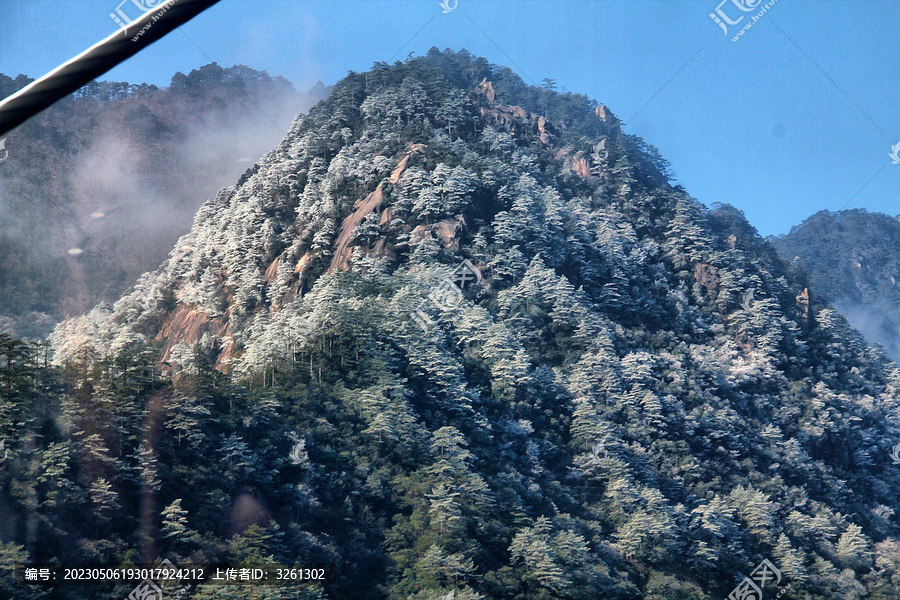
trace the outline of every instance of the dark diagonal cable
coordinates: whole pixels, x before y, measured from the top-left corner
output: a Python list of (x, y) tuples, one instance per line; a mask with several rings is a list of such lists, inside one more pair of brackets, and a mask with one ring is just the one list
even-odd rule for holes
[(97, 44), (0, 102), (0, 136), (121, 63), (218, 2), (220, 0), (167, 0)]

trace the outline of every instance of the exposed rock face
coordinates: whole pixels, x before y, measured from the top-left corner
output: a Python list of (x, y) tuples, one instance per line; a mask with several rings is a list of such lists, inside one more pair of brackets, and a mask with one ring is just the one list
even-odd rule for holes
[[(543, 118), (518, 106), (495, 105), (491, 108), (480, 107), (480, 115), (485, 124), (497, 125), (504, 129), (514, 136), (524, 136), (535, 128), (541, 134), (545, 133), (542, 127), (546, 127), (546, 120), (542, 126), (540, 122)], [(550, 140), (549, 136), (540, 140), (547, 145)]]
[(548, 146), (550, 145), (551, 138), (551, 134), (549, 131), (548, 123), (541, 115), (538, 119), (538, 123), (539, 138), (542, 143)]
[(420, 243), (425, 240), (435, 240), (439, 242), (443, 248), (456, 252), (459, 248), (459, 237), (465, 226), (465, 219), (461, 217), (458, 219), (451, 219), (440, 221), (431, 225), (419, 225), (413, 229), (410, 235), (412, 240), (416, 243)]
[[(211, 334), (217, 338), (222, 338), (230, 336), (227, 324), (215, 319), (211, 319), (205, 313), (187, 306), (180, 306), (162, 328), (157, 338), (163, 345), (161, 362), (166, 363), (170, 360), (172, 348), (178, 344), (183, 344), (187, 346), (192, 346), (200, 342), (204, 334)], [(223, 356), (219, 359), (221, 363), (227, 357)]]
[(697, 282), (708, 290), (715, 288), (718, 284), (719, 280), (716, 274), (716, 270), (712, 265), (705, 263), (696, 263), (694, 271), (694, 276)]
[(621, 128), (619, 119), (613, 115), (606, 105), (601, 104), (595, 108), (595, 115), (599, 117), (603, 122), (609, 125), (611, 131), (615, 132), (617, 135), (621, 134)]
[(479, 86), (478, 91), (484, 94), (489, 102), (492, 103), (495, 101), (495, 92), (493, 88), (492, 83), (485, 78)]
[(796, 296), (797, 307), (800, 311), (800, 315), (801, 323), (804, 328), (809, 328), (809, 317), (810, 297), (808, 288), (804, 288), (802, 292)]
[(585, 156), (581, 155), (572, 159), (572, 170), (579, 175), (585, 178), (591, 177), (591, 166), (589, 160)]
[(279, 266), (284, 254), (281, 254), (274, 260), (266, 270), (264, 277), (264, 281), (268, 284), (272, 283), (276, 276), (278, 271)]
[(312, 254), (308, 251), (297, 263), (294, 270), (294, 273), (302, 275), (308, 267), (312, 260)]
[(355, 210), (343, 222), (341, 226), (329, 272), (339, 269), (345, 269), (349, 266), (350, 246), (354, 229), (360, 224), (367, 215), (374, 211), (378, 211), (381, 207), (383, 199), (382, 186), (378, 187), (364, 199), (357, 201), (354, 205)]

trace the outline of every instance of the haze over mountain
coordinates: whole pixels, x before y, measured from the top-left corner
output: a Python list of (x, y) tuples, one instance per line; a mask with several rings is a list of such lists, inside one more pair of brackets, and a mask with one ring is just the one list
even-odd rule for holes
[[(234, 179), (281, 139), (296, 114), (326, 96), (329, 90), (320, 84), (305, 94), (298, 93), (288, 81), (240, 65), (224, 69), (213, 63), (187, 74), (177, 73), (168, 88), (119, 82), (93, 82), (5, 136), (6, 157), (0, 168), (0, 331), (43, 339), (60, 319), (82, 313), (101, 301), (114, 301), (145, 271), (157, 268), (176, 240), (187, 231), (200, 204)], [(0, 74), (0, 96), (5, 97), (32, 81), (23, 74), (14, 79)]]
[(871, 213), (861, 208), (836, 212), (824, 211), (816, 213), (785, 235), (772, 239), (772, 243), (785, 260), (791, 261), (809, 273), (811, 284), (822, 299), (835, 305), (854, 327), (863, 333), (870, 342), (880, 344), (895, 361), (900, 360), (900, 220), (882, 213)]
[[(512, 71), (466, 53), (432, 50), (425, 56), (348, 75), (307, 115), (299, 115), (280, 144), (201, 209), (166, 261), (119, 300), (61, 324), (52, 335), (51, 367), (22, 344), (7, 340), (7, 380), (0, 426), (13, 455), (0, 476), (0, 503), (10, 517), (0, 532), (6, 560), (232, 562), (333, 563), (334, 583), (297, 589), (201, 586), (190, 598), (493, 599), (723, 599), (766, 559), (780, 572), (777, 587), (762, 581), (767, 596), (797, 599), (896, 598), (900, 577), (900, 523), (894, 509), (900, 478), (890, 450), (900, 439), (900, 368), (863, 340), (834, 309), (813, 301), (802, 274), (785, 264), (736, 209), (724, 204), (708, 210), (669, 180), (668, 165), (651, 144), (627, 134), (611, 109), (584, 96), (525, 85)], [(67, 589), (59, 598), (118, 598), (127, 588)], [(24, 590), (0, 578), (0, 590)]]

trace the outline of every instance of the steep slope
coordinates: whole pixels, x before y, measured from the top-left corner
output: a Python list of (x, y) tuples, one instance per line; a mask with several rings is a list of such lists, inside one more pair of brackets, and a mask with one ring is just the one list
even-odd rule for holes
[[(895, 505), (900, 476), (889, 454), (898, 437), (899, 367), (864, 342), (833, 309), (812, 305), (800, 280), (732, 207), (705, 208), (669, 181), (666, 163), (651, 145), (625, 133), (610, 110), (584, 97), (526, 86), (514, 73), (467, 54), (433, 50), (427, 56), (348, 75), (308, 116), (299, 116), (280, 145), (201, 210), (164, 265), (119, 301), (62, 324), (52, 337), (56, 362), (69, 370), (80, 404), (124, 411), (107, 398), (134, 368), (136, 354), (151, 349), (166, 377), (151, 395), (129, 397), (132, 423), (145, 411), (162, 423), (138, 445), (120, 423), (98, 431), (108, 447), (136, 446), (106, 478), (113, 482), (142, 470), (170, 533), (177, 524), (196, 534), (191, 545), (145, 528), (144, 552), (193, 560), (240, 548), (293, 560), (316, 558), (337, 564), (337, 583), (324, 591), (332, 598), (723, 598), (767, 558), (792, 598), (896, 598), (900, 556)], [(247, 529), (247, 502), (257, 525)]]
[[(0, 332), (43, 339), (61, 319), (84, 312), (100, 302), (117, 300), (143, 272), (158, 267), (179, 237), (188, 231), (200, 203), (237, 177), (257, 158), (279, 141), (295, 115), (328, 95), (322, 84), (302, 95), (287, 80), (242, 66), (223, 68), (213, 63), (185, 74), (176, 72), (169, 87), (96, 81), (4, 136), (6, 149), (0, 169)], [(23, 75), (14, 80), (0, 74), (0, 97), (5, 97), (31, 82)]]
[(836, 306), (855, 328), (861, 331), (870, 342), (881, 344), (894, 360), (900, 360), (900, 250), (900, 221), (885, 214), (867, 212), (863, 208), (836, 212), (822, 211), (810, 217), (787, 234), (773, 239), (772, 243), (784, 259), (792, 262), (809, 273), (811, 283), (824, 300)]

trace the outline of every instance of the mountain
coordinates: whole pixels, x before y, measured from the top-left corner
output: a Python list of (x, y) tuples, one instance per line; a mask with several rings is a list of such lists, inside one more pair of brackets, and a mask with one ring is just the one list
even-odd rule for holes
[[(671, 181), (667, 164), (652, 145), (626, 132), (610, 108), (581, 95), (528, 86), (510, 70), (466, 53), (433, 49), (425, 56), (348, 75), (306, 115), (299, 115), (280, 144), (197, 212), (193, 227), (157, 271), (144, 275), (129, 294), (60, 325), (51, 337), (52, 353), (8, 339), (7, 399), (0, 424), (12, 456), (0, 476), (0, 502), (9, 519), (0, 531), (0, 555), (15, 560), (227, 562), (328, 563), (334, 581), (285, 593), (280, 588), (202, 585), (191, 598), (492, 599), (694, 599), (742, 597), (756, 584), (768, 595), (794, 599), (897, 598), (900, 581), (900, 529), (894, 509), (900, 474), (890, 455), (899, 435), (900, 368), (861, 338), (834, 309), (815, 301), (802, 274), (783, 262), (733, 206), (704, 207)], [(129, 592), (121, 585), (108, 598)]]
[(887, 354), (895, 360), (900, 360), (900, 242), (900, 220), (881, 213), (870, 213), (863, 209), (853, 209), (838, 212), (820, 211), (792, 229), (789, 233), (770, 240), (782, 257), (808, 272), (810, 281), (822, 299), (834, 305), (845, 316), (852, 326), (862, 332), (870, 342), (881, 344)]
[[(223, 68), (213, 63), (186, 74), (177, 73), (167, 88), (118, 82), (93, 82), (6, 135), (0, 172), (0, 332), (43, 339), (61, 319), (82, 313), (99, 302), (117, 300), (143, 272), (157, 268), (178, 238), (190, 230), (193, 217), (203, 200), (234, 180), (261, 155), (280, 140), (296, 114), (328, 95), (322, 83), (303, 95), (286, 80), (242, 66)], [(31, 82), (30, 78), (0, 76), (0, 96), (6, 97)]]

